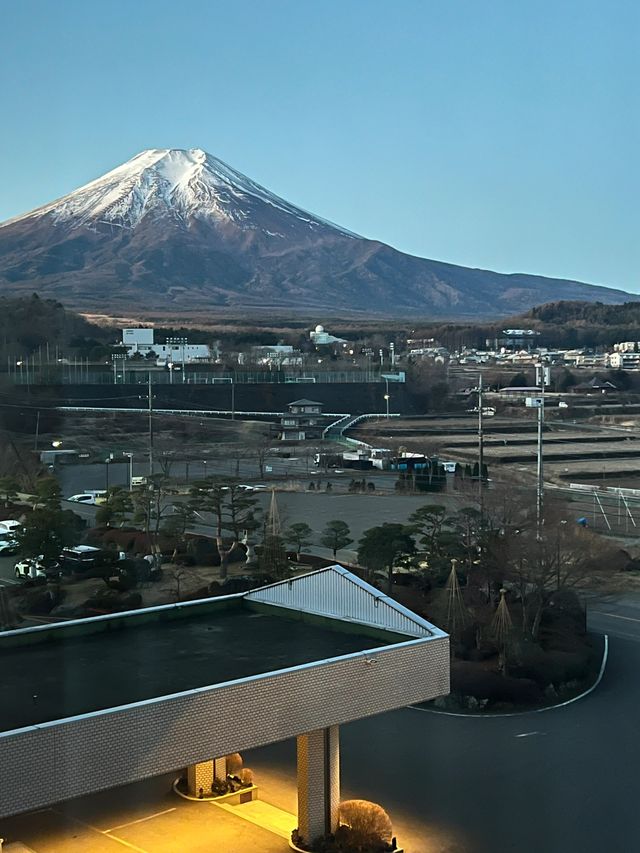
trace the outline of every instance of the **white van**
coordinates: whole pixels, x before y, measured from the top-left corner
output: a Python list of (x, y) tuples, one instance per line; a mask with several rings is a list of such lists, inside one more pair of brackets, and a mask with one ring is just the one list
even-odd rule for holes
[(99, 505), (106, 502), (106, 491), (88, 491), (86, 492), (70, 496), (67, 500), (71, 502), (83, 503), (89, 505)]

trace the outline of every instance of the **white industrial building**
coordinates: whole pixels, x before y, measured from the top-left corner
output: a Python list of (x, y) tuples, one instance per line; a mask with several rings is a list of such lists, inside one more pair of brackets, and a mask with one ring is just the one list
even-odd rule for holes
[(170, 339), (164, 343), (155, 343), (154, 338), (154, 328), (128, 328), (122, 330), (122, 340), (121, 345), (127, 348), (128, 357), (139, 355), (146, 358), (155, 355), (159, 365), (172, 364), (188, 364), (197, 362), (214, 360), (218, 354), (207, 344), (198, 344), (188, 343), (185, 338)]

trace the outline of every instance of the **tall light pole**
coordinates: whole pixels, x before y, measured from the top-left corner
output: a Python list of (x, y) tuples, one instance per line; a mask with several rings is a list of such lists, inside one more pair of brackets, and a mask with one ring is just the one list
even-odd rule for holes
[(167, 339), (167, 344), (181, 348), (182, 383), (186, 383), (185, 361), (186, 357), (185, 348), (188, 343), (188, 339), (185, 337), (171, 337)]
[(478, 383), (478, 477), (479, 501), (481, 520), (483, 512), (483, 480), (484, 458), (484, 444), (483, 421), (483, 380), (482, 373), (480, 373)]
[(149, 369), (148, 378), (148, 439), (149, 461), (149, 476), (153, 476), (154, 471), (153, 462), (153, 408), (152, 379), (151, 372)]
[(387, 377), (384, 377), (385, 381), (385, 392), (384, 397), (386, 405), (386, 418), (389, 419), (390, 413), (390, 402), (389, 385), (389, 381)]
[(235, 421), (235, 376), (231, 376), (231, 419)]
[(134, 456), (133, 452), (124, 452), (123, 455), (127, 457), (129, 461), (129, 491), (131, 492), (133, 489), (133, 456)]
[[(117, 367), (118, 361), (122, 362), (127, 359), (127, 354), (123, 354), (112, 354), (113, 370), (113, 385), (117, 384)], [(123, 381), (124, 379), (124, 365), (123, 367)]]
[(536, 501), (536, 520), (537, 538), (541, 539), (541, 530), (544, 519), (544, 474), (543, 451), (544, 412), (545, 396), (545, 388), (550, 382), (550, 367), (541, 363), (536, 366), (536, 383), (540, 390), (540, 396), (536, 398), (528, 398), (535, 403), (527, 403), (538, 409), (537, 416), (537, 478)]

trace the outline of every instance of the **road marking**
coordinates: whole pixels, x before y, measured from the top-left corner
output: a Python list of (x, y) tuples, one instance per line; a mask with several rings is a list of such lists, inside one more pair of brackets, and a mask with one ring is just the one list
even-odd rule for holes
[(597, 615), (602, 615), (607, 617), (619, 619), (627, 621), (640, 622), (639, 618), (630, 617), (617, 614), (609, 613), (601, 611), (591, 610), (590, 613)]
[(529, 732), (528, 732), (517, 734), (514, 736), (517, 738), (524, 738), (542, 734), (542, 735), (546, 734), (545, 732), (533, 731)]
[(114, 835), (109, 834), (103, 831), (102, 834), (114, 841), (123, 845), (133, 850), (137, 853), (148, 853), (150, 852), (122, 839)]
[(107, 833), (115, 832), (115, 831), (155, 818), (165, 814), (170, 813), (176, 810), (176, 806), (162, 811), (146, 816), (112, 828), (101, 831)]
[(52, 807), (50, 811), (60, 816), (67, 821), (76, 823), (98, 834), (101, 834), (116, 842), (121, 844), (139, 853), (148, 853), (150, 852), (134, 845), (116, 836), (109, 835), (110, 830), (101, 830), (75, 817), (66, 814)]

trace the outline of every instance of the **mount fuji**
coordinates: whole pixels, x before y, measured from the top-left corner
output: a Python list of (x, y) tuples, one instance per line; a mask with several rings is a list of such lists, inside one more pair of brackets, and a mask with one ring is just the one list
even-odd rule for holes
[(0, 291), (7, 295), (36, 291), (80, 310), (169, 311), (176, 315), (220, 309), (284, 309), (288, 311), (356, 312), (393, 315), (416, 314), (422, 317), (483, 317), (516, 313), (543, 302), (564, 299), (620, 303), (635, 298), (621, 291), (577, 282), (520, 274), (507, 275), (419, 258), (360, 236), (296, 207), (203, 150), (153, 149), (142, 152), (114, 170), (55, 201), (0, 224)]

